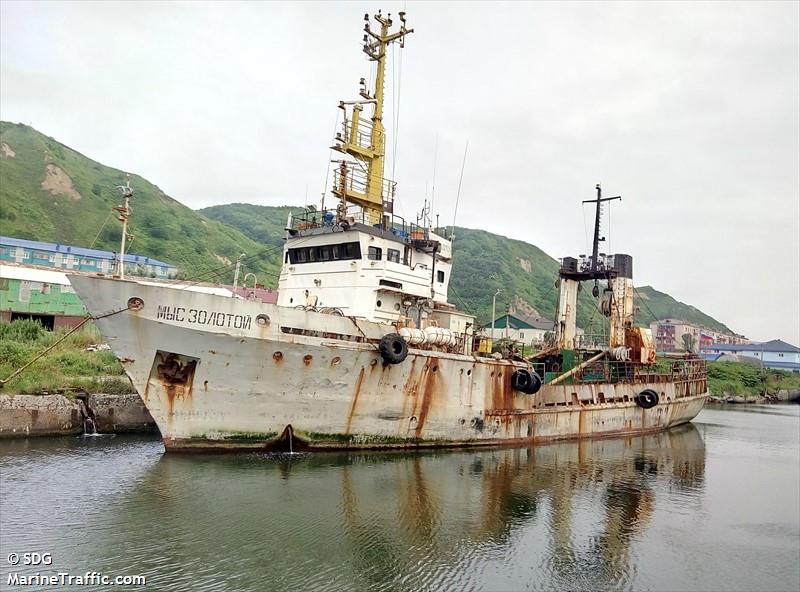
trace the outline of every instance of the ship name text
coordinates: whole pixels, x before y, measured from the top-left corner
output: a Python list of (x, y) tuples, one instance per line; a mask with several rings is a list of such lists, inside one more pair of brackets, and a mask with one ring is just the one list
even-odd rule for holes
[(175, 321), (203, 325), (209, 325), (222, 328), (250, 329), (252, 321), (251, 315), (244, 315), (200, 309), (158, 305), (157, 318), (169, 321)]

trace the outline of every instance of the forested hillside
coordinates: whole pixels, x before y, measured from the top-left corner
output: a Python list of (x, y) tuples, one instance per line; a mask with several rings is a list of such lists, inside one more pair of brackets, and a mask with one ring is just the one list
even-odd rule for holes
[[(121, 225), (110, 209), (121, 201), (116, 186), (126, 183), (126, 174), (122, 171), (102, 165), (25, 125), (0, 122), (0, 235), (117, 251), (121, 234)], [(155, 185), (133, 173), (130, 180), (134, 191), (131, 208), (130, 232), (134, 237), (129, 246), (130, 252), (153, 257), (179, 266), (189, 278), (202, 275), (211, 279), (231, 282), (232, 271), (225, 266), (243, 252), (253, 254), (263, 250), (262, 246), (231, 226), (209, 219), (168, 196)], [(276, 277), (280, 255), (274, 252), (269, 256), (248, 259), (249, 269), (269, 278)]]

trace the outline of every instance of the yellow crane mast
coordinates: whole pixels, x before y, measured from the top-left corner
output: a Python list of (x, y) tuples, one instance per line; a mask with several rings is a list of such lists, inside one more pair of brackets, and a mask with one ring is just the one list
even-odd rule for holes
[[(343, 131), (336, 135), (334, 149), (352, 157), (356, 162), (342, 160), (335, 172), (332, 193), (341, 200), (345, 210), (348, 202), (362, 207), (364, 214), (364, 222), (371, 225), (385, 225), (384, 213), (392, 213), (395, 183), (383, 177), (385, 156), (385, 132), (383, 124), (384, 86), (386, 51), (390, 44), (399, 40), (400, 48), (404, 47), (404, 37), (414, 30), (406, 28), (405, 12), (399, 12), (400, 28), (394, 32), (390, 32), (393, 22), (389, 13), (385, 18), (380, 11), (373, 17), (381, 27), (378, 33), (371, 29), (369, 15), (365, 14), (363, 50), (370, 60), (376, 62), (376, 70), (373, 95), (369, 93), (364, 77), (361, 81), (360, 100), (341, 101), (339, 106), (344, 112)], [(362, 120), (361, 115), (365, 105), (372, 105), (373, 111), (371, 121)]]

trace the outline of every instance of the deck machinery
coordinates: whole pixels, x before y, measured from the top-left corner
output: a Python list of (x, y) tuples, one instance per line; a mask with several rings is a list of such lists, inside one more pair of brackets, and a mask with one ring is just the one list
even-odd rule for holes
[[(551, 372), (553, 383), (571, 378), (576, 370), (603, 357), (622, 362), (645, 365), (654, 363), (656, 359), (655, 343), (649, 329), (634, 326), (634, 312), (633, 260), (630, 255), (600, 253), (600, 244), (606, 240), (600, 231), (603, 204), (615, 200), (621, 200), (621, 196), (603, 197), (600, 184), (596, 186), (596, 199), (583, 201), (595, 204), (595, 218), (592, 254), (563, 258), (558, 280), (559, 294), (555, 333), (556, 347), (535, 356), (544, 360), (546, 367), (557, 372)], [(577, 334), (577, 307), (578, 295), (585, 281), (595, 282), (592, 291), (593, 296), (600, 299), (599, 309), (608, 320), (609, 326), (607, 343), (593, 342)], [(601, 281), (605, 287), (600, 289)]]

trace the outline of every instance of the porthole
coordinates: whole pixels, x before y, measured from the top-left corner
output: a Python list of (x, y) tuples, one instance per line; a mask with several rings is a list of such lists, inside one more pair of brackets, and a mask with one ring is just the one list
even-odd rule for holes
[(381, 300), (377, 300), (376, 305), (379, 309), (382, 305), (382, 301)]
[(400, 311), (401, 309), (401, 305), (398, 303), (397, 302), (394, 306), (394, 307), (396, 311)]
[(270, 322), (270, 317), (264, 314), (260, 314), (256, 316), (256, 322), (258, 326), (264, 327), (268, 326)]
[(133, 311), (137, 311), (142, 309), (144, 305), (143, 299), (136, 297), (131, 297), (127, 302), (127, 308)]
[(273, 353), (273, 359), (276, 363), (280, 362), (283, 358), (283, 356), (282, 352), (278, 351), (277, 351)]

